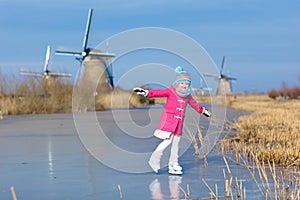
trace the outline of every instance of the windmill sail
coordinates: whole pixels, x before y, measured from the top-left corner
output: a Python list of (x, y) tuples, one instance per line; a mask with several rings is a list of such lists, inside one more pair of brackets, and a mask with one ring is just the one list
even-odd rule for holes
[(87, 20), (85, 32), (83, 41), (82, 50), (81, 52), (68, 51), (64, 51), (58, 50), (54, 53), (57, 55), (75, 56), (77, 61), (78, 60), (81, 64), (83, 62), (86, 56), (90, 56), (109, 57), (115, 57), (115, 54), (109, 53), (95, 52), (91, 52), (91, 48), (87, 48), (89, 36), (91, 24), (93, 12), (93, 9), (89, 9), (88, 18)]
[(49, 44), (47, 47), (46, 53), (44, 66), (43, 71), (39, 72), (26, 70), (22, 69), (20, 70), (20, 74), (23, 75), (38, 77), (69, 77), (73, 76), (71, 74), (63, 73), (54, 73), (49, 70), (49, 66), (51, 53), (51, 47)]
[[(90, 30), (91, 22), (93, 13), (93, 9), (89, 9), (88, 17), (85, 31), (83, 43), (82, 50), (82, 52), (86, 52), (87, 48), (88, 39)], [(85, 56), (84, 54), (83, 56)]]
[(47, 47), (47, 49), (46, 54), (44, 67), (44, 71), (47, 71), (48, 69), (49, 64), (50, 60), (51, 48), (49, 44)]

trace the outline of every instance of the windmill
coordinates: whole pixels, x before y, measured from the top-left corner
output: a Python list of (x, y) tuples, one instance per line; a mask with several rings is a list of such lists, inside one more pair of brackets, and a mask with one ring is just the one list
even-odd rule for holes
[(201, 96), (205, 95), (205, 91), (209, 91), (207, 92), (211, 91), (212, 88), (206, 87), (203, 86), (203, 78), (200, 78), (200, 87), (198, 88), (190, 88), (192, 89), (192, 93), (197, 96)]
[(104, 53), (98, 50), (90, 48), (87, 47), (91, 24), (93, 12), (93, 8), (89, 9), (88, 17), (83, 41), (82, 50), (77, 52), (71, 51), (65, 51), (57, 50), (55, 53), (58, 55), (75, 56), (75, 59), (79, 61), (80, 63), (80, 71), (83, 61), (88, 61), (91, 59), (87, 59), (88, 57), (93, 58), (100, 59), (104, 63), (105, 67), (105, 72), (107, 76), (107, 80), (112, 88), (113, 87), (114, 87), (112, 72), (112, 65), (107, 62), (106, 63), (107, 59), (104, 60), (103, 58), (110, 58), (115, 57), (115, 54), (109, 53)]
[(227, 75), (223, 74), (223, 72), (226, 60), (225, 56), (223, 56), (223, 58), (221, 66), (221, 70), (219, 75), (205, 73), (204, 76), (210, 77), (214, 77), (218, 79), (218, 87), (216, 93), (218, 95), (230, 95), (232, 94), (232, 90), (231, 81), (235, 81), (236, 79), (237, 78), (230, 77)]
[(20, 70), (20, 74), (23, 75), (31, 76), (36, 77), (41, 77), (47, 79), (45, 80), (54, 79), (60, 77), (69, 77), (73, 76), (71, 74), (61, 73), (55, 73), (50, 70), (49, 69), (49, 65), (51, 53), (51, 48), (48, 44), (45, 58), (45, 62), (44, 67), (42, 72), (31, 71), (23, 69)]

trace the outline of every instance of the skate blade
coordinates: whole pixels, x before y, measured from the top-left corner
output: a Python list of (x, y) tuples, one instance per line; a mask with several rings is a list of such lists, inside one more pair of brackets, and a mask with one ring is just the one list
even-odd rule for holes
[(184, 173), (182, 171), (176, 170), (170, 170), (167, 172), (171, 175), (181, 175)]

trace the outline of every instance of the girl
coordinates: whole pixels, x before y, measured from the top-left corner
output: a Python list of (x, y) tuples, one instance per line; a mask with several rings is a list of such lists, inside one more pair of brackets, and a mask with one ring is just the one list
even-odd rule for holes
[(170, 88), (159, 90), (148, 90), (138, 87), (133, 89), (133, 91), (140, 95), (148, 98), (159, 97), (168, 97), (157, 129), (155, 130), (154, 135), (159, 138), (163, 140), (157, 147), (152, 154), (150, 158), (148, 163), (156, 174), (160, 168), (160, 160), (163, 154), (163, 151), (172, 143), (171, 152), (168, 165), (170, 174), (182, 175), (182, 168), (178, 162), (178, 149), (180, 140), (182, 133), (182, 127), (184, 119), (184, 116), (187, 104), (189, 104), (198, 112), (205, 115), (206, 117), (210, 117), (210, 112), (203, 106), (196, 102), (191, 95), (191, 78), (188, 72), (184, 71), (183, 68), (178, 66), (175, 70), (177, 74), (176, 79)]

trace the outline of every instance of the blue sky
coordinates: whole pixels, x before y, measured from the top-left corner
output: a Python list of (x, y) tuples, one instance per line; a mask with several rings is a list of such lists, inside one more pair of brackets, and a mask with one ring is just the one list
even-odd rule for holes
[[(33, 70), (42, 70), (46, 48), (49, 43), (55, 49), (61, 46), (79, 50), (81, 48), (87, 15), (89, 8), (94, 8), (94, 13), (89, 46), (94, 47), (104, 40), (116, 34), (130, 29), (146, 27), (159, 27), (171, 29), (187, 35), (204, 47), (219, 68), (223, 57), (226, 56), (227, 60), (224, 73), (237, 78), (237, 82), (232, 85), (235, 92), (254, 91), (265, 92), (273, 88), (279, 88), (284, 80), (288, 86), (300, 85), (300, 3), (295, 0), (272, 0), (251, 0), (246, 1), (230, 0), (217, 1), (205, 0), (184, 0), (160, 1), (156, 0), (148, 1), (134, 0), (130, 1), (112, 0), (108, 1), (96, 0), (85, 1), (79, 0), (66, 0), (62, 1), (52, 0), (41, 1), (35, 0), (0, 0), (0, 36), (1, 40), (0, 59), (0, 66), (3, 73), (18, 75), (19, 68), (27, 68)], [(52, 71), (62, 71), (71, 73), (75, 75), (78, 65), (77, 61), (71, 57), (64, 57), (53, 55), (51, 65)], [(116, 81), (127, 69), (123, 69), (118, 72), (118, 66), (114, 66), (115, 76)]]

